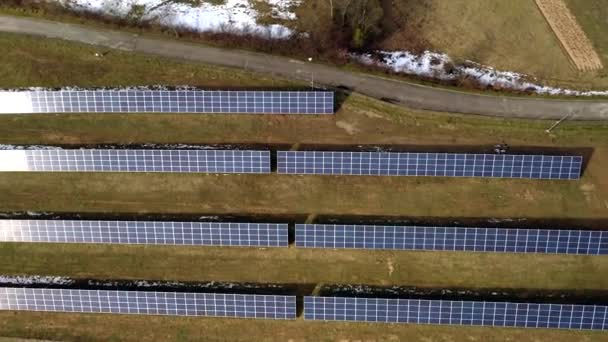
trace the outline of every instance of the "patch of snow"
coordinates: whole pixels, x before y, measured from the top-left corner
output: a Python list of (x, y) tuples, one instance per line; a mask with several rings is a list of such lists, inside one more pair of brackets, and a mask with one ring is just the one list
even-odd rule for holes
[(52, 276), (6, 276), (0, 275), (0, 285), (38, 285), (42, 284), (47, 285), (71, 285), (75, 282), (71, 279), (66, 277)]
[(198, 87), (187, 85), (180, 85), (174, 86), (160, 85), (156, 85), (127, 86), (119, 87), (89, 87), (67, 86), (58, 88), (40, 87), (9, 88), (0, 88), (0, 93), (5, 93), (7, 97), (8, 95), (13, 96), (15, 92), (42, 91), (94, 91), (98, 90), (111, 91), (142, 90), (152, 90), (157, 91), (161, 90), (166, 91), (206, 91), (204, 90), (215, 91), (219, 89), (213, 89)]
[(146, 144), (142, 144), (138, 146), (138, 148), (147, 149), (163, 149), (180, 150), (184, 149), (191, 150), (223, 150), (221, 149), (230, 150), (238, 150), (240, 149), (238, 145), (205, 145), (183, 144), (155, 144), (150, 143)]
[[(128, 17), (141, 8), (141, 21), (155, 21), (165, 26), (179, 28), (185, 28), (201, 32), (229, 31), (233, 33), (254, 33), (280, 39), (290, 37), (293, 31), (282, 25), (276, 24), (265, 26), (257, 23), (258, 14), (252, 5), (253, 0), (225, 0), (225, 4), (217, 5), (203, 1), (199, 6), (176, 1), (158, 0), (54, 0), (65, 7), (78, 11), (85, 11), (122, 18)], [(293, 20), (297, 17), (290, 9), (300, 4), (302, 0), (254, 0), (258, 1), (264, 1), (272, 7), (272, 16), (278, 19)]]
[[(235, 150), (246, 149), (249, 147), (236, 145), (204, 145), (182, 144), (150, 144), (128, 145), (127, 146), (115, 144), (113, 145), (99, 145), (83, 147), (79, 147), (78, 149), (125, 149), (125, 147), (131, 148), (135, 145), (135, 149), (157, 149), (180, 150)], [(11, 157), (16, 157), (24, 153), (16, 153), (22, 150), (63, 150), (63, 147), (50, 145), (22, 145), (0, 144), (0, 151), (15, 151), (16, 155)], [(5, 158), (9, 158), (8, 153)], [(0, 164), (0, 169), (3, 167)]]
[(469, 60), (462, 64), (455, 64), (447, 54), (428, 51), (418, 55), (407, 51), (377, 51), (372, 53), (362, 54), (350, 54), (354, 59), (362, 64), (379, 66), (400, 73), (419, 76), (432, 79), (446, 81), (452, 81), (464, 78), (470, 78), (485, 86), (491, 86), (518, 91), (531, 92), (538, 94), (551, 95), (582, 96), (608, 96), (608, 91), (582, 91), (545, 86), (535, 83), (534, 79), (524, 74), (507, 71), (500, 71), (488, 66), (483, 65)]
[[(27, 211), (23, 212), (17, 211), (13, 211), (11, 212), (0, 212), (0, 217), (6, 218), (9, 219), (28, 219), (31, 217), (39, 217), (52, 218), (54, 214), (54, 212), (49, 212)], [(59, 218), (56, 215), (55, 218)]]
[(43, 91), (51, 88), (37, 87), (26, 87), (24, 88), (20, 88), (4, 89), (0, 88), (0, 91), (5, 92), (12, 92), (31, 91)]
[(41, 149), (50, 150), (58, 150), (63, 148), (55, 146), (37, 145), (28, 145), (26, 146), (22, 145), (18, 145), (0, 144), (0, 150), (43, 150)]
[(287, 20), (294, 20), (297, 18), (295, 13), (291, 12), (291, 9), (300, 5), (302, 1), (300, 0), (284, 1), (286, 0), (266, 0), (267, 3), (272, 6), (273, 10), (272, 13), (273, 17), (280, 19)]
[(496, 223), (513, 222), (519, 222), (526, 221), (526, 218), (518, 218), (514, 219), (510, 218), (491, 218), (487, 220), (487, 222), (492, 223)]
[(215, 221), (219, 220), (221, 218), (218, 216), (199, 216), (198, 219), (202, 221), (206, 220)]
[(26, 214), (30, 217), (36, 217), (47, 216), (52, 215), (52, 212), (46, 212), (30, 211), (26, 211)]

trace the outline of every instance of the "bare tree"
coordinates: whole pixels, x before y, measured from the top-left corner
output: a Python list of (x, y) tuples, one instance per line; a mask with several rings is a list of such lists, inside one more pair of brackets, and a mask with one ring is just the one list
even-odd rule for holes
[(341, 26), (343, 30), (348, 30), (352, 36), (352, 44), (356, 47), (361, 47), (372, 37), (381, 31), (380, 26), (384, 13), (381, 5), (378, 0), (339, 0), (336, 6), (340, 12), (341, 16)]

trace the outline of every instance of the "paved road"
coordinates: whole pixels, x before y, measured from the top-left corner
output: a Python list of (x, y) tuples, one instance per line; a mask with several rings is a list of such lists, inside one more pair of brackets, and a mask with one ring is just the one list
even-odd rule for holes
[(473, 94), (412, 84), (406, 82), (341, 70), (337, 68), (300, 61), (287, 58), (244, 51), (224, 49), (173, 41), (147, 38), (129, 33), (91, 28), (75, 25), (34, 19), (0, 16), (0, 31), (29, 34), (62, 39), (124, 50), (190, 60), (211, 64), (248, 69), (253, 71), (278, 75), (289, 78), (310, 80), (313, 73), (315, 82), (333, 86), (342, 86), (373, 97), (389, 99), (409, 107), (420, 109), (505, 117), (548, 119), (559, 119), (568, 115), (570, 120), (608, 120), (608, 101), (582, 100), (554, 100), (542, 98), (522, 98)]

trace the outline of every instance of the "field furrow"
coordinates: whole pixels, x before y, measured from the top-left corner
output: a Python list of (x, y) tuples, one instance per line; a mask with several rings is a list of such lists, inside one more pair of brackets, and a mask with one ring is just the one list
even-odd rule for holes
[(603, 65), (591, 42), (584, 32), (574, 16), (565, 3), (561, 0), (535, 0), (540, 10), (569, 56), (578, 69), (584, 71), (602, 69)]

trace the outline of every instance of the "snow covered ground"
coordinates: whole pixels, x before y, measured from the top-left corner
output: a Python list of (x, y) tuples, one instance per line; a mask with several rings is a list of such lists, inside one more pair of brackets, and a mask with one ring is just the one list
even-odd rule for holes
[(62, 149), (59, 147), (50, 146), (36, 145), (26, 145), (28, 146), (18, 145), (0, 144), (0, 150), (28, 150), (49, 149)]
[(283, 285), (271, 284), (242, 283), (220, 282), (190, 282), (168, 281), (128, 280), (115, 280), (75, 279), (68, 277), (52, 276), (34, 275), (12, 276), (0, 275), (0, 287), (19, 286), (31, 287), (34, 286), (44, 287), (45, 285), (61, 287), (71, 287), (83, 289), (92, 288), (107, 288), (113, 290), (117, 287), (130, 290), (163, 291), (167, 288), (180, 288), (184, 290), (188, 289), (194, 292), (220, 292), (231, 289), (244, 291), (249, 290), (254, 293), (256, 289), (282, 289)]
[(422, 54), (418, 55), (405, 51), (377, 51), (369, 54), (356, 54), (350, 55), (356, 60), (365, 65), (375, 65), (386, 68), (398, 73), (421, 76), (428, 78), (447, 81), (460, 79), (466, 77), (475, 80), (484, 86), (495, 86), (501, 88), (550, 95), (585, 96), (608, 96), (608, 91), (581, 91), (544, 86), (536, 83), (533, 79), (526, 75), (507, 71), (502, 71), (470, 61), (463, 64), (454, 64), (449, 56), (445, 54), (427, 51)]
[(30, 276), (8, 276), (0, 275), (0, 284), (5, 285), (3, 286), (10, 285), (70, 285), (75, 282), (71, 279), (66, 277), (52, 276), (36, 276), (38, 275)]
[[(258, 14), (252, 5), (254, 1), (266, 2), (272, 8), (271, 13), (274, 18), (286, 20), (296, 20), (296, 15), (289, 10), (293, 7), (300, 4), (301, 0), (198, 0), (88, 0), (54, 0), (67, 7), (79, 11), (88, 11), (123, 18), (127, 17), (132, 18), (136, 15), (142, 20), (150, 20), (157, 21), (164, 26), (186, 28), (200, 32), (217, 31), (228, 31), (238, 33), (251, 32), (263, 35), (269, 35), (273, 38), (286, 38), (293, 34), (291, 30), (284, 26), (277, 24), (266, 26), (257, 24)], [(223, 3), (218, 5), (213, 3)]]

